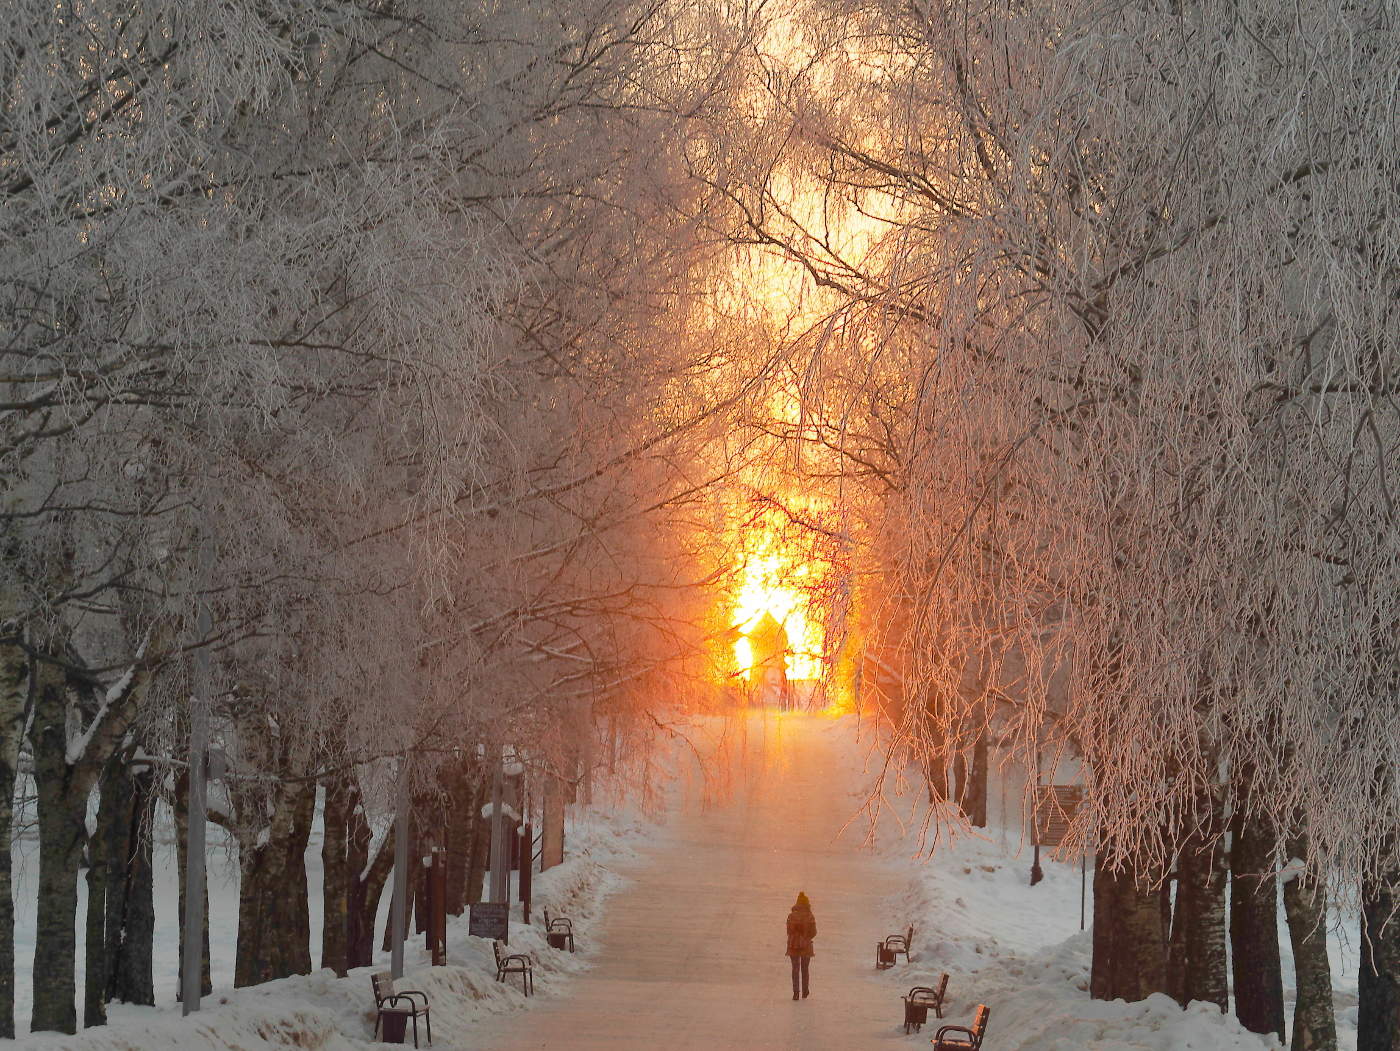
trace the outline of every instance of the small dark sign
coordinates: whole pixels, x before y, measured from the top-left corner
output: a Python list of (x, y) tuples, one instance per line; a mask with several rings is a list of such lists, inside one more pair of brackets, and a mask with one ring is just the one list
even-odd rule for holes
[(509, 905), (505, 903), (476, 903), (470, 905), (469, 926), (469, 934), (473, 936), (498, 939), (508, 942), (508, 915)]
[(1062, 845), (1068, 835), (1070, 824), (1074, 819), (1083, 799), (1083, 785), (1047, 785), (1035, 787), (1035, 818), (1038, 845), (1054, 848)]

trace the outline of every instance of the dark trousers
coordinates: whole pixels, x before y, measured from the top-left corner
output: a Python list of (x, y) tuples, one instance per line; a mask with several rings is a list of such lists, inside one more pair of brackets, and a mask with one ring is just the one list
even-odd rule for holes
[(791, 956), (791, 961), (793, 994), (805, 996), (809, 993), (809, 969), (811, 956)]

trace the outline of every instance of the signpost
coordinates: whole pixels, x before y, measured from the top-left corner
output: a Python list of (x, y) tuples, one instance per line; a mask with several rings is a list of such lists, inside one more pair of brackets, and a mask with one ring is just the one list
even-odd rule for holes
[(508, 929), (509, 904), (504, 902), (490, 902), (488, 903), (474, 903), (469, 906), (469, 934), (478, 937), (498, 939), (508, 944), (509, 940)]

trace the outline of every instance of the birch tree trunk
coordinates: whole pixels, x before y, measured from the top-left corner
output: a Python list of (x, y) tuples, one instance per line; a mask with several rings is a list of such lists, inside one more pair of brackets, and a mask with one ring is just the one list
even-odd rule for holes
[[(1283, 898), (1295, 968), (1296, 997), (1290, 1046), (1293, 1051), (1338, 1051), (1330, 970), (1326, 939), (1326, 888), (1303, 873), (1297, 873), (1283, 883)], [(1308, 856), (1307, 836), (1296, 831), (1288, 837), (1286, 848), (1290, 859), (1305, 861)]]
[(1247, 807), (1238, 804), (1232, 822), (1232, 840), (1230, 852), (1230, 936), (1235, 1012), (1242, 1025), (1251, 1032), (1277, 1035), (1280, 1042), (1285, 1040), (1285, 1022), (1278, 929), (1278, 890), (1275, 875), (1275, 826), (1265, 813), (1246, 816)]

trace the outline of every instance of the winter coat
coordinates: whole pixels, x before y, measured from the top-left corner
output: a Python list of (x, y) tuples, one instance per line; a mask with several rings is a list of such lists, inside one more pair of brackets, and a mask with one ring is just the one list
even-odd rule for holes
[(787, 917), (787, 957), (814, 957), (813, 941), (817, 932), (814, 916), (809, 906), (794, 905)]

